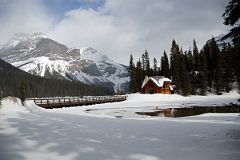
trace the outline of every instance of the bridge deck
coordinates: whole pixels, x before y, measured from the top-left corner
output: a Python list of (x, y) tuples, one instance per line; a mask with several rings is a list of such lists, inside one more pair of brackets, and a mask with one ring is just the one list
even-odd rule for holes
[(34, 103), (39, 106), (47, 109), (60, 108), (64, 107), (79, 106), (88, 105), (99, 104), (103, 103), (116, 102), (125, 101), (127, 98), (127, 96), (117, 95), (119, 96), (106, 96), (82, 97), (78, 97), (60, 98), (34, 98), (30, 100), (34, 100)]

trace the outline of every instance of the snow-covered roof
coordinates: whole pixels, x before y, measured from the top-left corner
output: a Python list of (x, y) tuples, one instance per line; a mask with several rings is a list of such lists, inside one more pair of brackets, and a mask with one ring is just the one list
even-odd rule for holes
[(150, 77), (146, 76), (143, 82), (142, 87), (143, 88), (148, 81), (151, 80), (159, 87), (163, 87), (164, 82), (171, 82), (171, 80), (170, 79), (163, 76), (154, 76)]

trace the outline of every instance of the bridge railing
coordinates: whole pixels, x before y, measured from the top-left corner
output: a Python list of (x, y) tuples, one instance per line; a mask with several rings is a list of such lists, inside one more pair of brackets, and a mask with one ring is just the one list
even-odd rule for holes
[(112, 96), (93, 96), (75, 97), (63, 97), (45, 98), (32, 98), (28, 100), (34, 100), (35, 104), (45, 108), (55, 108), (71, 106), (76, 106), (96, 104), (103, 103), (112, 102), (116, 102), (123, 101), (127, 99), (127, 96), (123, 95), (116, 95)]

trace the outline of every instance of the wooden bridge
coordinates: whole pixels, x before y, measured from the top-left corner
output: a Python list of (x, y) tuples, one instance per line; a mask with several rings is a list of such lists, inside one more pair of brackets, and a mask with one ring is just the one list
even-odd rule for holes
[(66, 107), (79, 106), (88, 105), (99, 104), (103, 103), (116, 102), (125, 101), (127, 98), (127, 96), (123, 95), (117, 95), (113, 96), (91, 96), (77, 97), (73, 97), (65, 98), (67, 97), (61, 98), (34, 98), (29, 100), (34, 100), (34, 103), (39, 106), (48, 109), (59, 108)]

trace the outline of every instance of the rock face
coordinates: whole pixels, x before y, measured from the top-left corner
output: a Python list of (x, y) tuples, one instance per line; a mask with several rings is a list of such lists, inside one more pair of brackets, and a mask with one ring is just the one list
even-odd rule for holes
[(0, 50), (0, 58), (23, 70), (32, 74), (41, 76), (61, 79), (76, 80), (83, 82), (83, 83), (100, 85), (104, 86), (114, 91), (120, 90), (127, 91), (129, 80), (128, 72), (126, 66), (120, 64), (113, 61), (106, 56), (100, 53), (96, 50), (90, 47), (87, 47), (79, 49), (72, 49), (49, 38), (40, 33), (35, 33), (30, 35), (22, 33), (17, 33), (14, 37), (10, 39), (8, 43), (3, 46)]

